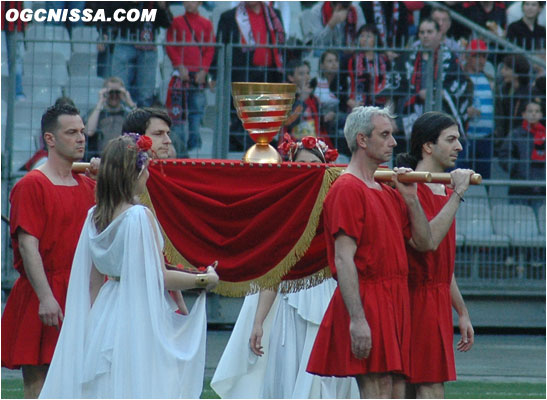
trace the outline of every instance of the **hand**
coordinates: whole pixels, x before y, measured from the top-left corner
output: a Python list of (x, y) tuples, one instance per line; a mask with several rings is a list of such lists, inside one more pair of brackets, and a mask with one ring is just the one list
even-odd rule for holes
[(120, 88), (120, 93), (121, 101), (125, 102), (130, 108), (135, 108), (136, 106), (131, 97), (131, 95), (129, 91), (124, 87)]
[(461, 196), (465, 193), (469, 186), (470, 182), (470, 178), (474, 173), (474, 171), (469, 169), (456, 169), (450, 172), (452, 181), (451, 185), (456, 192)]
[(388, 58), (390, 62), (392, 62), (397, 58), (399, 57), (399, 54), (393, 51), (386, 51), (385, 54)]
[(459, 317), (458, 323), (461, 335), (461, 339), (457, 342), (457, 350), (462, 352), (466, 352), (471, 349), (474, 343), (474, 331), (470, 319), (468, 315), (463, 315)]
[(334, 111), (330, 111), (324, 116), (324, 120), (325, 122), (329, 122), (335, 119), (336, 113)]
[(417, 183), (405, 183), (401, 182), (397, 179), (399, 175), (403, 175), (407, 173), (414, 171), (409, 168), (399, 168), (395, 167), (392, 171), (396, 172), (395, 177), (395, 185), (400, 194), (401, 194), (406, 202), (409, 200), (417, 200)]
[(356, 321), (352, 320), (350, 321), (350, 325), (351, 347), (353, 355), (358, 359), (368, 358), (372, 347), (371, 335), (371, 331), (367, 321), (364, 318)]
[(196, 73), (195, 78), (195, 83), (199, 85), (202, 85), (206, 83), (206, 80), (207, 74), (204, 70), (200, 70), (200, 71)]
[(177, 67), (177, 68), (179, 72), (180, 79), (183, 81), (188, 81), (190, 78), (188, 69), (182, 65), (181, 65)]
[(426, 97), (426, 89), (421, 89), (418, 93), (419, 98), (424, 101), (425, 101)]
[(100, 52), (104, 52), (106, 48), (105, 44), (101, 43), (98, 43), (97, 46), (97, 50), (100, 54)]
[(189, 311), (186, 305), (181, 291), (177, 290), (176, 291), (172, 291), (172, 296), (179, 310), (182, 315), (188, 315)]
[(108, 88), (101, 88), (99, 92), (99, 98), (97, 103), (97, 107), (100, 107), (102, 110), (102, 106), (103, 108), (105, 102), (108, 95)]
[(249, 341), (249, 345), (251, 350), (254, 354), (258, 356), (262, 356), (264, 354), (263, 347), (261, 344), (261, 342), (263, 335), (263, 329), (262, 324), (254, 324), (253, 327)]
[(345, 21), (346, 21), (348, 12), (349, 12), (349, 8), (344, 8), (339, 5), (337, 5), (328, 23), (329, 27), (332, 29), (337, 25)]
[(90, 160), (89, 166), (85, 171), (85, 175), (91, 179), (96, 180), (97, 180), (98, 171), (99, 171), (100, 162), (100, 158), (94, 157), (93, 156)]
[(206, 291), (210, 291), (216, 287), (218, 283), (219, 279), (219, 278), (215, 270), (216, 264), (214, 268), (213, 266), (209, 266), (208, 265), (206, 275), (207, 273), (208, 284), (205, 289)]
[(467, 113), (470, 118), (480, 117), (481, 111), (476, 108), (472, 106), (471, 106), (467, 108)]
[(40, 301), (38, 313), (40, 319), (45, 325), (50, 326), (54, 326), (60, 329), (60, 325), (63, 320), (63, 313), (56, 299), (52, 295), (42, 301)]

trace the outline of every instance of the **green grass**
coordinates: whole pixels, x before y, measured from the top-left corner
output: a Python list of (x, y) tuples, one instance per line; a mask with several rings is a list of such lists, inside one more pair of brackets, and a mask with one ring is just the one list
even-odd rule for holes
[(511, 399), (535, 399), (537, 398), (546, 399), (546, 385), (541, 383), (501, 383), (491, 382), (487, 383), (459, 381), (460, 382), (448, 382), (445, 386), (445, 398), (458, 398), (462, 399), (469, 398), (484, 399), (488, 398)]
[[(485, 399), (489, 398), (508, 399), (546, 399), (546, 384), (530, 383), (487, 383), (459, 381), (461, 382), (450, 382), (445, 385), (446, 398), (457, 398), (464, 399), (468, 398)], [(22, 379), (3, 379), (1, 382), (1, 399), (23, 399), (23, 394)], [(201, 399), (218, 399), (219, 397), (210, 387), (210, 378), (204, 382), (204, 386)]]
[(1, 399), (20, 399), (24, 398), (23, 393), (23, 386), (22, 379), (1, 379)]
[[(23, 393), (23, 386), (22, 379), (1, 379), (1, 399), (20, 399), (24, 398)], [(210, 384), (211, 379), (206, 379), (201, 396), (202, 399), (219, 399), (220, 397), (211, 389)]]

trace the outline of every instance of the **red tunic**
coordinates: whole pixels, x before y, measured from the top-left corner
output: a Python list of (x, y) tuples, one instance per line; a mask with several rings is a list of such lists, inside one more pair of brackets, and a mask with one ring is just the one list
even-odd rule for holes
[(64, 307), (72, 261), (82, 227), (88, 211), (95, 204), (94, 193), (95, 182), (85, 176), (73, 174), (78, 186), (66, 186), (54, 185), (41, 171), (33, 170), (16, 184), (10, 194), (11, 209), (10, 214), (10, 231), (14, 253), (14, 266), (20, 274), (11, 291), (2, 318), (1, 347), (2, 367), (17, 368), (23, 365), (41, 365), (50, 363), (59, 333), (56, 328), (43, 325), (38, 316), (39, 301), (25, 273), (19, 247), (16, 230), (20, 228), (39, 240), (39, 250), (49, 284), (56, 299), (64, 312)]
[[(410, 377), (412, 383), (426, 383), (452, 381), (456, 379), (453, 345), (453, 326), (450, 289), (450, 285), (454, 271), (455, 255), (455, 222), (450, 229), (436, 251), (424, 252), (418, 252), (407, 246), (409, 265), (409, 288), (411, 303), (412, 334), (411, 339), (411, 373)], [(418, 195), (425, 214), (429, 220), (433, 219), (444, 206), (450, 197), (451, 191), (447, 189), (447, 195), (435, 195), (426, 184), (418, 184)]]
[(407, 208), (400, 194), (388, 186), (382, 185), (382, 190), (368, 188), (362, 181), (350, 174), (344, 174), (334, 183), (327, 196), (324, 205), (324, 222), (329, 264), (335, 277), (334, 250), (335, 235), (342, 230), (357, 241), (357, 249), (354, 259), (358, 274), (361, 299), (372, 336), (372, 351), (367, 359), (358, 360), (351, 352), (351, 340), (349, 330), (350, 319), (339, 288), (336, 289), (320, 326), (307, 368), (308, 372), (325, 376), (348, 376), (371, 373), (396, 372), (407, 375), (409, 370), (410, 318), (409, 299), (407, 283), (408, 273), (407, 255), (405, 249), (405, 239), (410, 236)]

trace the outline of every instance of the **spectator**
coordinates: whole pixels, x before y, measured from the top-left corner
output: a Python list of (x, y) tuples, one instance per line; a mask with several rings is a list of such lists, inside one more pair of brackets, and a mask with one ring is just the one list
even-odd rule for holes
[[(507, 19), (507, 26), (517, 21), (523, 17), (522, 6), (522, 1), (513, 1), (511, 5), (507, 9), (506, 13)], [(538, 17), (538, 21), (539, 25), (546, 27), (546, 14), (545, 7), (542, 7), (540, 13)]]
[[(23, 72), (24, 36), (24, 31), (26, 27), (26, 23), (20, 18), (11, 22), (6, 20), (6, 11), (10, 9), (17, 9), (20, 13), (24, 7), (22, 1), (8, 1), (6, 2), (1, 2), (1, 11), (2, 17), (1, 24), (1, 28), (6, 37), (6, 48), (8, 59), (8, 67), (14, 63), (15, 63), (15, 100), (18, 101), (26, 99), (23, 88), (22, 78)], [(11, 59), (12, 44), (16, 46), (13, 50), (15, 58)]]
[(347, 103), (346, 96), (347, 89), (343, 81), (341, 83), (338, 53), (331, 50), (327, 50), (321, 55), (319, 66), (320, 70), (315, 93), (319, 101), (320, 106), (319, 111), (321, 118), (321, 136), (325, 137), (329, 147), (337, 147), (342, 154), (349, 155), (349, 150), (343, 138), (337, 136), (339, 128), (343, 126), (346, 114)]
[(138, 108), (131, 111), (127, 116), (123, 124), (122, 129), (122, 133), (137, 133), (140, 135), (145, 135), (152, 139), (152, 146), (150, 150), (152, 158), (162, 159), (171, 158), (173, 153), (173, 147), (170, 135), (171, 120), (167, 112), (158, 108)]
[(10, 232), (14, 254), (14, 267), (20, 274), (10, 293), (2, 317), (2, 367), (13, 369), (22, 368), (24, 398), (37, 398), (46, 377), (58, 338), (64, 312), (65, 301), (72, 263), (79, 235), (89, 208), (94, 204), (94, 182), (84, 176), (71, 172), (73, 162), (81, 160), (85, 150), (84, 124), (76, 108), (66, 105), (49, 107), (42, 117), (41, 126), (43, 137), (48, 149), (48, 158), (45, 164), (25, 175), (14, 187), (10, 194)]
[[(466, 26), (451, 18), (450, 12), (448, 12), (449, 26), (445, 33), (446, 37), (454, 39), (459, 45), (460, 51), (466, 47), (470, 31)], [(444, 30), (443, 26), (443, 22), (448, 22), (445, 16), (442, 13), (435, 18), (432, 17), (433, 10), (440, 10), (445, 11), (444, 8), (433, 6), (426, 4), (420, 11), (419, 17), (420, 21), (428, 17), (430, 17), (438, 22), (441, 30)], [(462, 15), (464, 14), (464, 4), (468, 7), (467, 3), (456, 1), (443, 1), (442, 3), (452, 11)]]
[[(400, 57), (396, 71), (403, 74), (401, 78), (401, 91), (404, 102), (398, 106), (402, 109), (404, 132), (409, 137), (414, 122), (425, 110), (426, 93), (427, 65), (430, 55), (434, 57), (433, 70), (433, 90), (442, 90), (442, 109), (456, 119), (461, 129), (467, 125), (467, 109), (471, 104), (472, 88), (460, 67), (454, 54), (441, 44), (441, 36), (438, 23), (430, 18), (426, 18), (419, 24), (419, 35), (421, 48), (405, 57)], [(442, 88), (437, 86), (438, 82), (442, 82)], [(442, 75), (438, 76), (439, 68)]]
[(87, 160), (91, 157), (99, 156), (102, 152), (106, 144), (112, 139), (122, 134), (122, 128), (124, 121), (130, 110), (135, 108), (136, 106), (132, 100), (130, 94), (125, 88), (123, 81), (117, 77), (111, 77), (103, 82), (103, 87), (99, 92), (99, 98), (97, 104), (90, 112), (87, 117), (86, 128), (86, 134), (89, 139)]
[(376, 47), (383, 47), (383, 42), (378, 33), (377, 26), (373, 24), (366, 24), (361, 27), (359, 31), (358, 42), (359, 47), (368, 49), (357, 52), (349, 59), (348, 66), (348, 72), (350, 80), (350, 95), (347, 104), (351, 111), (354, 107), (366, 105), (385, 105), (387, 101), (385, 90), (388, 88), (388, 75), (390, 68), (390, 62), (388, 58), (385, 54), (379, 54), (373, 49)]
[[(504, 57), (500, 72), (502, 80), (497, 86), (499, 92), (496, 94), (495, 111), (496, 121), (495, 136), (502, 139), (506, 137), (512, 130), (521, 125), (522, 122), (521, 117), (524, 111), (526, 103), (531, 94), (530, 81), (530, 65), (524, 56), (519, 54), (509, 55)], [(498, 147), (502, 143), (497, 143)]]
[(291, 60), (287, 66), (287, 75), (289, 82), (296, 85), (296, 94), (291, 113), (288, 117), (285, 123), (285, 129), (293, 138), (300, 139), (306, 136), (320, 137), (319, 99), (313, 93), (314, 89), (310, 85), (310, 66), (307, 61), (297, 60)]
[(96, 13), (98, 9), (104, 10), (106, 20), (94, 22), (93, 24), (96, 28), (98, 32), (97, 55), (97, 76), (107, 79), (108, 77), (112, 76), (112, 57), (115, 45), (113, 42), (117, 36), (118, 28), (118, 23), (114, 21), (113, 16), (115, 10), (116, 4), (112, 2), (96, 1), (90, 1), (86, 3), (86, 8), (93, 9)]
[[(214, 55), (214, 47), (194, 45), (192, 46), (166, 46), (166, 50), (174, 69), (169, 85), (166, 103), (173, 125), (173, 129), (175, 145), (179, 157), (187, 157), (189, 151), (195, 148), (201, 148), (202, 142), (200, 134), (200, 127), (206, 103), (204, 90), (207, 85), (208, 72)], [(182, 43), (215, 43), (215, 38), (211, 22), (199, 14), (198, 8), (201, 2), (195, 1), (184, 1), (185, 14), (174, 18), (172, 23), (167, 32), (167, 42)], [(187, 120), (187, 126), (183, 122)]]
[(532, 1), (522, 1), (522, 7), (523, 15), (521, 19), (509, 25), (507, 31), (507, 40), (508, 40), (528, 50), (536, 50), (545, 49), (545, 43), (546, 31), (545, 27), (538, 24), (538, 17), (545, 3), (546, 2)]
[[(277, 48), (258, 47), (261, 45), (285, 45), (285, 33), (280, 12), (266, 2), (248, 1), (250, 2), (240, 2), (238, 6), (221, 14), (217, 29), (217, 42), (226, 44), (233, 43), (237, 45), (233, 47), (232, 60), (232, 82), (282, 82), (284, 62), (283, 55)], [(232, 104), (231, 107), (230, 139), (229, 151), (242, 151), (251, 144), (251, 139), (243, 132), (243, 128)], [(216, 58), (215, 65), (219, 62)]]
[[(497, 1), (499, 2), (491, 1), (477, 1), (475, 2), (470, 2), (467, 8), (464, 7), (464, 16), (473, 22), (486, 29), (501, 38), (505, 36), (506, 20), (506, 11), (505, 2)], [(469, 34), (465, 36), (467, 38)]]
[(326, 1), (315, 4), (312, 8), (309, 18), (302, 20), (302, 30), (305, 43), (315, 46), (351, 46), (357, 38), (357, 33), (360, 28), (365, 22), (363, 12), (360, 7), (353, 6), (351, 2), (343, 1)]
[[(389, 47), (405, 47), (408, 39), (408, 17), (409, 13), (404, 1), (361, 1), (359, 4), (363, 12), (366, 23), (375, 25), (377, 29), (378, 42)], [(386, 54), (392, 62), (399, 54), (392, 51), (387, 51)]]
[[(131, 9), (156, 9), (156, 19), (152, 22), (130, 22), (126, 20), (118, 23), (118, 33), (113, 53), (112, 68), (112, 75), (120, 77), (127, 86), (136, 104), (140, 107), (152, 105), (156, 81), (157, 53), (155, 42), (157, 29), (161, 27), (168, 28), (171, 24), (172, 17), (166, 2), (116, 2), (111, 5), (118, 9), (123, 9), (127, 11)], [(125, 41), (135, 41), (139, 44), (124, 44)]]
[(469, 78), (473, 84), (473, 105), (468, 107), (467, 112), (469, 119), (469, 123), (467, 129), (467, 139), (464, 143), (464, 157), (467, 161), (460, 165), (465, 164), (467, 168), (470, 168), (479, 173), (486, 179), (490, 179), (491, 160), (493, 152), (493, 144), (492, 140), (494, 128), (494, 110), (493, 89), (487, 77), (484, 73), (484, 67), (486, 63), (487, 53), (487, 46), (485, 42), (479, 39), (474, 39), (470, 43), (467, 49), (464, 71), (468, 74)]
[(436, 7), (431, 10), (431, 18), (438, 23), (441, 36), (441, 43), (443, 44), (459, 58), (462, 57), (460, 53), (462, 49), (461, 44), (453, 38), (448, 36), (448, 32), (449, 32), (452, 25), (452, 19), (448, 10)]
[[(533, 101), (529, 101), (524, 108), (522, 125), (512, 131), (507, 141), (505, 141), (500, 151), (500, 164), (505, 170), (510, 172), (510, 180), (530, 180), (545, 181), (546, 177), (545, 168), (546, 170), (546, 130), (544, 125), (540, 121), (543, 117), (541, 105)], [(545, 186), (529, 186), (521, 187), (511, 186), (509, 190), (509, 194), (515, 197), (515, 202), (526, 203), (536, 208), (540, 208), (541, 204), (545, 204)], [(531, 198), (523, 198), (520, 196), (534, 196)]]
[[(79, 10), (80, 15), (86, 5), (86, 1), (44, 1), (44, 7), (47, 11), (51, 9), (56, 10), (68, 9), (70, 14), (70, 10)], [(46, 23), (58, 25), (64, 25), (68, 32), (71, 36), (73, 26), (74, 27), (83, 25), (83, 23), (80, 19), (72, 20), (72, 18), (68, 18), (63, 22), (51, 21), (47, 18)]]

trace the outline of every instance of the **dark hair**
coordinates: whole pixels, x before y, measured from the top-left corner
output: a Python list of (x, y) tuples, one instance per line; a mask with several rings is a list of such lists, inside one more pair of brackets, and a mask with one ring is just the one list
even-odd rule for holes
[(301, 67), (303, 66), (307, 66), (310, 70), (311, 72), (311, 67), (308, 61), (300, 59), (301, 58), (294, 58), (296, 59), (292, 59), (287, 63), (286, 67), (287, 75), (293, 76), (295, 72), (296, 69)]
[(426, 22), (428, 23), (432, 23), (435, 27), (438, 32), (440, 31), (440, 27), (438, 23), (433, 19), (431, 17), (427, 17), (420, 20), (418, 27), (418, 31), (419, 31), (419, 27), (424, 23)]
[(422, 145), (428, 142), (436, 143), (442, 131), (454, 125), (458, 126), (456, 120), (451, 116), (445, 113), (436, 111), (431, 111), (423, 114), (417, 118), (413, 125), (410, 140), (410, 152), (398, 154), (396, 160), (397, 167), (407, 167), (415, 169), (419, 161), (422, 160)]
[(300, 148), (295, 152), (293, 158), (289, 161), (294, 161), (297, 157), (299, 153), (303, 151), (307, 151), (311, 153), (317, 157), (322, 163), (326, 163), (326, 160), (324, 154), (316, 147), (310, 149), (302, 147), (303, 148)]
[(172, 123), (170, 118), (167, 112), (158, 108), (145, 107), (143, 108), (138, 108), (131, 111), (126, 117), (122, 127), (122, 133), (137, 133), (144, 136), (146, 130), (149, 125), (151, 118), (157, 118), (163, 120), (170, 128)]
[(369, 24), (362, 25), (360, 29), (358, 31), (356, 36), (358, 37), (364, 32), (368, 32), (374, 34), (376, 38), (376, 46), (381, 47), (383, 47), (383, 42), (376, 25), (371, 23), (367, 23)]
[(54, 105), (57, 106), (64, 105), (68, 105), (73, 107), (76, 108), (76, 106), (73, 100), (69, 97), (65, 96), (60, 96), (62, 97), (57, 98)]
[(42, 116), (41, 121), (41, 131), (43, 136), (46, 132), (50, 132), (55, 134), (58, 127), (58, 120), (59, 116), (64, 115), (79, 115), (79, 110), (75, 107), (67, 103), (63, 103), (59, 104), (56, 104), (48, 108), (47, 109)]
[(511, 54), (504, 57), (503, 62), (505, 66), (513, 71), (517, 76), (518, 81), (521, 86), (528, 86), (530, 79), (530, 65), (526, 58), (520, 54)]
[(439, 12), (447, 14), (450, 20), (452, 19), (451, 16), (450, 12), (446, 9), (439, 7), (433, 7), (430, 12), (429, 17), (431, 17), (435, 12)]

